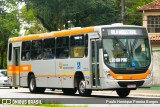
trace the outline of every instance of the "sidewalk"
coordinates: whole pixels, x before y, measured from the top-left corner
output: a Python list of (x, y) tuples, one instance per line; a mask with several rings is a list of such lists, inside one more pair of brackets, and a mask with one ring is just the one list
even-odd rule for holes
[[(160, 86), (155, 86), (157, 87), (145, 88), (139, 88), (136, 90), (131, 90), (131, 91), (129, 95), (134, 96), (139, 96), (154, 97), (160, 97)], [(116, 91), (93, 91), (98, 94), (98, 93), (106, 95), (117, 95)]]
[(138, 88), (137, 90), (133, 90), (131, 91), (131, 95), (142, 96), (155, 97), (160, 97), (160, 86), (154, 86), (150, 88)]

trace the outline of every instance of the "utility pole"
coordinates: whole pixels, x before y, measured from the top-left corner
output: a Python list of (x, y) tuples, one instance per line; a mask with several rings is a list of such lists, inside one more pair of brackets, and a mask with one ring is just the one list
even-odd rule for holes
[(124, 21), (124, 17), (125, 9), (125, 0), (121, 0), (121, 23), (125, 22)]

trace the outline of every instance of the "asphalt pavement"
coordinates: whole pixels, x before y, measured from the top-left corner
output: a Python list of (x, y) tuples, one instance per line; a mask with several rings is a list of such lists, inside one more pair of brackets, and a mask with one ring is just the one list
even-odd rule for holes
[[(151, 97), (156, 98), (160, 98), (160, 86), (155, 86), (157, 87), (145, 88), (139, 88), (136, 90), (132, 90), (129, 96), (129, 97), (133, 96), (137, 96), (142, 97), (140, 96), (144, 97), (153, 98)], [(95, 93), (98, 95), (98, 94), (111, 95), (117, 95), (116, 92), (117, 91), (92, 91)], [(39, 107), (37, 106), (24, 106), (20, 105), (22, 106), (12, 105), (0, 105), (0, 107)], [(155, 107), (159, 106), (157, 107), (160, 107), (160, 104), (156, 105), (158, 106), (155, 106)], [(81, 106), (83, 107), (85, 105)], [(122, 107), (124, 107), (123, 104)], [(91, 107), (93, 106), (88, 106)], [(144, 107), (146, 107), (145, 105)]]

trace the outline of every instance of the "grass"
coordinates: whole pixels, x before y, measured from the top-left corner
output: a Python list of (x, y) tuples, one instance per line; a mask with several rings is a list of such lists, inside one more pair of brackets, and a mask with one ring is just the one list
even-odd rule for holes
[(149, 88), (139, 88), (137, 89), (148, 90), (160, 90), (160, 86), (153, 86)]

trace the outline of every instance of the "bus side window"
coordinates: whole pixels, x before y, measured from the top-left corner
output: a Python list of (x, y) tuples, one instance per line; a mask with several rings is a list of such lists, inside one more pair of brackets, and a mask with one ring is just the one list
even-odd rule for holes
[(69, 37), (58, 37), (56, 40), (56, 58), (65, 59), (63, 58), (68, 58), (69, 56)]
[(31, 42), (29, 41), (24, 41), (26, 42), (22, 42), (22, 49), (21, 56), (21, 60), (30, 60), (31, 54), (30, 50), (31, 48)]
[(71, 36), (70, 39), (70, 54), (71, 58), (80, 58), (84, 57), (84, 56), (85, 51), (84, 53), (85, 49), (84, 45), (85, 47), (84, 42), (84, 35), (73, 35), (75, 36)]
[(53, 59), (55, 55), (55, 39), (53, 38), (49, 39), (44, 39), (43, 44), (43, 59)]
[(42, 57), (42, 40), (34, 40), (32, 41), (31, 54), (31, 59), (36, 60), (40, 60)]
[(9, 44), (9, 48), (8, 51), (9, 49), (8, 60), (11, 61), (12, 59), (12, 43)]

